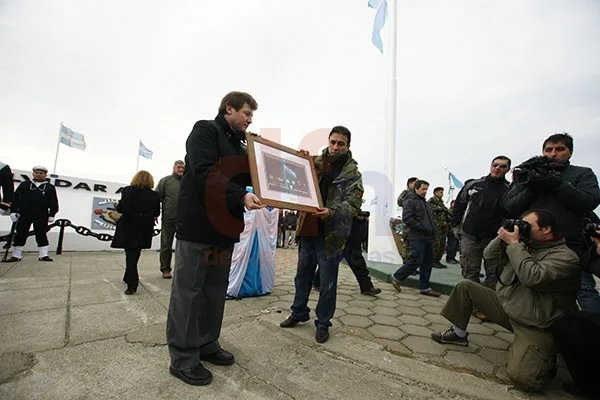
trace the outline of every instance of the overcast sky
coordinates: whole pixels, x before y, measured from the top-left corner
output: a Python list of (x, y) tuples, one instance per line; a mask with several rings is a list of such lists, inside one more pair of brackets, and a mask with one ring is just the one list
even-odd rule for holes
[[(16, 169), (28, 169), (40, 163), (52, 170), (60, 122), (86, 136), (87, 150), (83, 152), (61, 145), (57, 169), (60, 174), (128, 183), (135, 170), (139, 138), (155, 153), (152, 161), (141, 159), (139, 167), (151, 171), (157, 179), (169, 173), (174, 160), (185, 156), (185, 141), (196, 120), (215, 117), (220, 99), (231, 89), (251, 92), (260, 105), (250, 130), (260, 133), (265, 128), (280, 129), (279, 143), (296, 148), (307, 133), (321, 129), (323, 146), (331, 126), (345, 124), (353, 133), (351, 148), (363, 171), (384, 171), (386, 103), (390, 72), (389, 21), (382, 33), (385, 49), (382, 55), (370, 41), (375, 11), (367, 7), (367, 0), (224, 0), (214, 1), (102, 0), (0, 0), (0, 159)], [(400, 0), (398, 14), (398, 84), (396, 193), (403, 189), (407, 177), (415, 175), (437, 186), (447, 186), (447, 176), (441, 166), (446, 165), (462, 180), (487, 174), (492, 157), (505, 153), (517, 163), (539, 153), (543, 139), (553, 132), (569, 131), (575, 138), (574, 163), (600, 169), (600, 2), (596, 0), (453, 0)]]

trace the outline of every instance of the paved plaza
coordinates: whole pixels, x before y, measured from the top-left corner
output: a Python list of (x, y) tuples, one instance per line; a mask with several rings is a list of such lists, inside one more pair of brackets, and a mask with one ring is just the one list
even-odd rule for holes
[[(158, 252), (144, 251), (140, 260), (140, 286), (136, 295), (123, 295), (124, 254), (119, 252), (69, 253), (54, 257), (55, 263), (39, 263), (36, 254), (25, 254), (22, 262), (0, 266), (0, 399), (172, 399), (495, 399), (573, 399), (557, 389), (569, 373), (562, 367), (543, 395), (526, 394), (510, 387), (503, 367), (512, 334), (497, 325), (473, 320), (469, 327), (471, 344), (467, 347), (441, 345), (429, 339), (432, 332), (447, 329), (450, 325), (439, 313), (448, 296), (433, 298), (420, 295), (415, 289), (407, 288), (398, 294), (389, 283), (375, 281), (383, 291), (377, 298), (361, 295), (349, 267), (341, 264), (337, 308), (329, 341), (321, 346), (314, 341), (315, 328), (312, 321), (291, 329), (280, 329), (278, 324), (288, 316), (293, 296), (297, 250), (276, 250), (276, 281), (274, 291), (268, 296), (227, 301), (221, 343), (236, 355), (237, 363), (230, 367), (207, 366), (215, 375), (212, 385), (192, 388), (168, 374), (169, 358), (165, 343), (165, 326), (171, 281), (162, 279), (158, 269)], [(313, 311), (319, 292), (312, 292), (309, 305)]]

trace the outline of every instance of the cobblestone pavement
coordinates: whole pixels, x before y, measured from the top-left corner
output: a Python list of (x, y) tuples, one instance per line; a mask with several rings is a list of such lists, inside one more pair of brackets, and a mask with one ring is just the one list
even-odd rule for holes
[[(512, 334), (497, 325), (472, 320), (469, 347), (441, 345), (430, 339), (431, 332), (448, 329), (449, 323), (438, 314), (448, 297), (434, 298), (422, 296), (414, 289), (406, 288), (399, 294), (390, 284), (373, 280), (383, 292), (376, 297), (362, 295), (349, 268), (342, 263), (340, 270), (337, 307), (329, 342), (318, 346), (314, 341), (314, 325), (312, 321), (291, 329), (281, 329), (277, 325), (287, 317), (293, 300), (297, 249), (278, 249), (276, 255), (276, 280), (274, 290), (267, 296), (227, 301), (222, 338), (226, 346), (234, 350), (240, 361), (233, 373), (212, 370), (219, 377), (208, 398), (221, 398), (232, 393), (262, 393), (259, 398), (296, 398), (295, 392), (310, 382), (337, 368), (368, 377), (373, 383), (365, 388), (357, 381), (340, 375), (328, 394), (307, 393), (303, 398), (356, 398), (361, 390), (367, 394), (387, 393), (386, 398), (431, 398), (429, 394), (409, 392), (416, 384), (434, 393), (436, 398), (512, 398), (524, 399), (541, 398), (566, 399), (571, 398), (556, 390), (562, 380), (568, 379), (568, 372), (562, 367), (544, 395), (529, 395), (508, 390), (504, 364)], [(162, 279), (158, 269), (158, 252), (144, 251), (140, 260), (140, 287), (134, 296), (123, 295), (124, 256), (121, 252), (69, 253), (55, 257), (55, 263), (38, 263), (36, 254), (27, 253), (20, 263), (0, 265), (0, 398), (47, 399), (62, 398), (139, 398), (142, 392), (151, 398), (195, 398), (193, 388), (178, 384), (166, 373), (167, 353), (164, 333), (171, 281)], [(314, 311), (319, 292), (311, 292), (309, 306)], [(264, 337), (270, 337), (273, 348), (265, 347)], [(122, 368), (126, 369), (128, 378), (123, 380)], [(307, 361), (316, 370), (306, 370)]]

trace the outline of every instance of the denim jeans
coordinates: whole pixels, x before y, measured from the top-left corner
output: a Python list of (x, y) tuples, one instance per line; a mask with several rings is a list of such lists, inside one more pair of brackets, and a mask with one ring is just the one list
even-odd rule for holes
[(582, 271), (581, 276), (581, 282), (580, 291), (578, 297), (578, 302), (580, 307), (582, 311), (590, 313), (600, 314), (600, 296), (596, 288), (596, 283), (594, 277), (591, 273)]
[(430, 280), (432, 268), (432, 263), (434, 254), (433, 243), (433, 239), (429, 240), (411, 240), (411, 256), (407, 263), (406, 263), (394, 273), (393, 278), (398, 281), (402, 281), (409, 277), (413, 272), (419, 269), (420, 273), (420, 291), (430, 290)]
[(336, 306), (337, 285), (340, 257), (330, 258), (326, 258), (325, 253), (325, 241), (323, 237), (301, 237), (299, 243), (299, 252), (297, 270), (295, 281), (295, 294), (293, 303), (291, 307), (292, 317), (301, 321), (308, 321), (310, 318), (310, 310), (308, 306), (309, 295), (312, 288), (313, 277), (318, 263), (320, 274), (320, 285), (319, 298), (316, 309), (317, 318), (314, 324), (318, 327), (328, 328), (332, 325), (330, 321), (335, 312)]

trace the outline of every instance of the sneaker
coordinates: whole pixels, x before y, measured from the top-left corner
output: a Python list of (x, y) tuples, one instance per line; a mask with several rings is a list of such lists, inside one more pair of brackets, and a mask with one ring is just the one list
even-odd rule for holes
[(420, 292), (421, 295), (424, 295), (434, 297), (440, 297), (441, 295), (442, 294), (431, 289), (428, 290)]
[(191, 385), (198, 386), (206, 385), (212, 382), (212, 373), (200, 364), (199, 364), (190, 369), (184, 370), (178, 370), (170, 366), (169, 369), (170, 373), (174, 376)]
[(403, 291), (402, 290), (402, 288), (400, 282), (394, 278), (392, 278), (392, 282), (391, 282), (394, 288), (399, 292)]
[(369, 290), (361, 292), (362, 295), (375, 296), (381, 293), (383, 291), (379, 288), (371, 287)]
[(320, 327), (318, 327), (316, 331), (315, 338), (316, 342), (319, 343), (325, 343), (329, 339), (329, 335), (328, 328)]
[(432, 333), (431, 336), (432, 339), (439, 343), (446, 344), (453, 344), (463, 346), (469, 346), (468, 337), (468, 333), (462, 338), (457, 335), (454, 331), (452, 327), (444, 332), (440, 332)]

